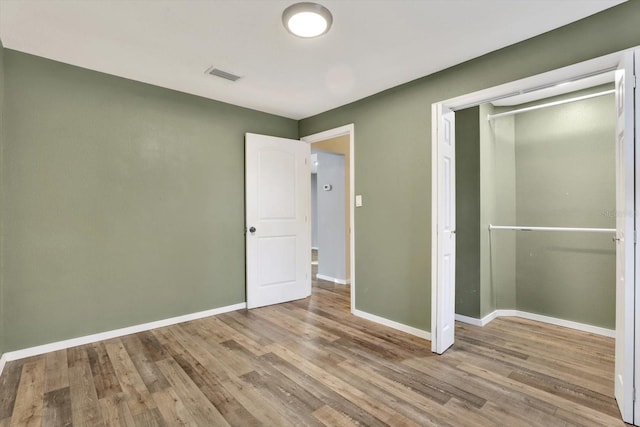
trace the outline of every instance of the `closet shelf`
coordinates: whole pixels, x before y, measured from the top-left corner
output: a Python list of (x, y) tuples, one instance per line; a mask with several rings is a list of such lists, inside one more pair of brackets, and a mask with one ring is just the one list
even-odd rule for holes
[(567, 227), (541, 227), (519, 226), (500, 226), (489, 224), (489, 230), (503, 230), (526, 231), (550, 231), (557, 232), (555, 231), (570, 232), (581, 232), (604, 233), (615, 233), (617, 229), (607, 228), (589, 228)]

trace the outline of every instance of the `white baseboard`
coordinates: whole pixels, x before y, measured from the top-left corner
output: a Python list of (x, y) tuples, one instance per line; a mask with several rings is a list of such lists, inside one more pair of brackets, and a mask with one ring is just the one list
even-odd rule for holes
[(457, 314), (455, 316), (455, 320), (476, 326), (482, 327), (498, 317), (518, 317), (530, 320), (538, 321), (564, 327), (609, 337), (615, 338), (615, 330), (608, 329), (591, 325), (581, 323), (552, 317), (518, 310), (505, 310), (496, 310), (483, 318), (479, 319)]
[(1, 375), (5, 366), (7, 361), (5, 355), (3, 354), (0, 358), (0, 375)]
[(165, 319), (118, 329), (90, 335), (65, 340), (42, 345), (4, 353), (0, 359), (0, 375), (5, 363), (11, 361), (55, 351), (61, 350), (77, 346), (114, 338), (189, 321), (246, 308), (246, 302), (227, 306)]
[(317, 279), (319, 279), (332, 282), (334, 283), (346, 285), (351, 283), (349, 279), (339, 279), (332, 277), (319, 274), (316, 274)]
[(615, 338), (615, 330), (608, 329), (591, 325), (576, 322), (527, 312), (518, 311), (518, 316), (526, 319), (543, 322), (565, 327), (608, 337)]
[(482, 327), (487, 323), (483, 323), (483, 319), (480, 319), (467, 316), (459, 314), (455, 314), (455, 321), (457, 321), (475, 326)]
[(358, 310), (353, 310), (352, 312), (354, 315), (391, 328), (405, 332), (410, 334), (427, 340), (431, 340), (431, 333), (420, 329), (387, 319), (382, 317)]

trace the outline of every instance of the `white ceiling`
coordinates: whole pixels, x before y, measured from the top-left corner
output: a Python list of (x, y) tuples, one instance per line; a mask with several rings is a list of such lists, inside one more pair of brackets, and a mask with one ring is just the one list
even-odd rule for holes
[[(0, 0), (0, 36), (5, 47), (78, 66), (296, 119), (308, 117), (432, 73), (580, 19), (623, 2), (619, 0), (383, 0), (317, 0), (332, 11), (334, 20), (330, 33), (316, 39), (306, 40), (291, 36), (281, 25), (281, 12), (296, 0), (93, 0)], [(204, 73), (211, 65), (243, 77), (234, 83)]]

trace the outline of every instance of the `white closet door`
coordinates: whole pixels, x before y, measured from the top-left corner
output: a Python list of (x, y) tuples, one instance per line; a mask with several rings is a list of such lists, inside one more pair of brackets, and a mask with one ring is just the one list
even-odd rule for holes
[(437, 124), (437, 141), (438, 145), (437, 160), (439, 179), (437, 206), (438, 224), (437, 228), (439, 252), (437, 258), (437, 284), (431, 284), (437, 287), (436, 304), (436, 324), (432, 328), (432, 351), (441, 354), (454, 344), (455, 322), (455, 256), (456, 244), (455, 173), (455, 113), (447, 109), (442, 111), (441, 118)]
[(616, 290), (616, 331), (615, 354), (615, 397), (624, 421), (630, 423), (634, 422), (634, 405), (633, 401), (634, 381), (634, 326), (635, 295), (634, 291), (635, 275), (634, 265), (635, 257), (634, 231), (635, 227), (634, 137), (634, 60), (633, 53), (626, 53), (616, 72), (616, 111), (617, 115), (616, 134)]
[[(635, 140), (637, 141), (640, 134), (640, 79), (637, 74), (640, 74), (640, 50), (635, 50), (634, 55), (635, 93)], [(635, 385), (633, 388), (635, 393), (636, 388), (640, 387), (640, 351), (640, 314), (635, 314), (635, 354), (636, 366), (634, 367), (635, 375)], [(637, 214), (640, 210), (640, 179), (640, 150), (636, 150), (635, 156), (636, 172), (635, 192), (636, 232), (640, 226), (637, 220)], [(640, 252), (638, 249), (638, 243), (636, 238), (636, 242), (634, 246), (635, 252), (635, 261), (636, 271), (634, 288), (638, 290), (640, 271)], [(634, 425), (640, 425), (640, 402), (637, 396), (633, 396), (634, 404)], [(640, 307), (640, 292), (635, 292), (635, 311)]]

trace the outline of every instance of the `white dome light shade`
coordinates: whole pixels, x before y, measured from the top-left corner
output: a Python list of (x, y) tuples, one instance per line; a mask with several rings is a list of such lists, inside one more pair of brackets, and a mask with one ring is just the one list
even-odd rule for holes
[(285, 27), (290, 33), (303, 38), (310, 38), (319, 36), (326, 33), (330, 29), (332, 22), (332, 16), (328, 9), (318, 4), (306, 2), (304, 3), (299, 3), (289, 6), (283, 13), (282, 19)]

